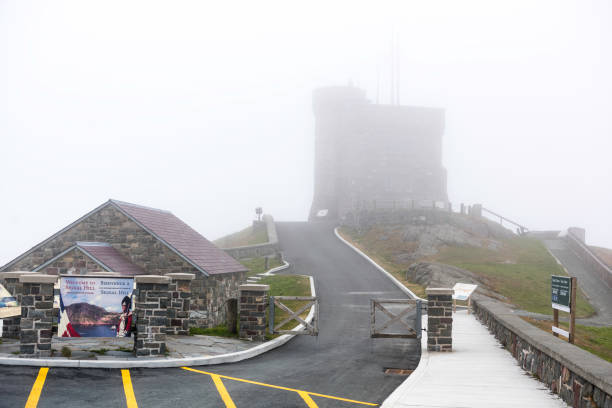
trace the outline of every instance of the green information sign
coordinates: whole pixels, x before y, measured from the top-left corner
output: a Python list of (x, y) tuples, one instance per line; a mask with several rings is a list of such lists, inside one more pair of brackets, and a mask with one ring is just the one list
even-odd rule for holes
[(571, 288), (571, 277), (557, 276), (552, 275), (551, 280), (551, 292), (552, 308), (567, 312), (570, 312), (571, 300), (570, 302)]

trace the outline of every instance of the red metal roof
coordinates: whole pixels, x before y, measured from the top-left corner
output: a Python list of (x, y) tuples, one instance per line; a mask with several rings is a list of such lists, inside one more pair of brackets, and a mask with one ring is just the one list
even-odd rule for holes
[(110, 202), (135, 221), (140, 224), (151, 233), (192, 264), (210, 275), (243, 271), (248, 269), (225, 253), (192, 228), (170, 212), (114, 200), (110, 200)]
[(98, 261), (102, 263), (114, 272), (117, 272), (123, 275), (134, 275), (147, 274), (144, 270), (131, 262), (109, 244), (94, 242), (77, 242), (77, 247), (89, 254)]

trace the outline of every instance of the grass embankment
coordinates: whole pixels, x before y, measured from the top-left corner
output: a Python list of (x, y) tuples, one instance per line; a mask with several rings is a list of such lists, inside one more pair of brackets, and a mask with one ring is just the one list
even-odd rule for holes
[[(277, 276), (269, 276), (259, 281), (260, 284), (270, 285), (270, 296), (311, 296), (309, 278), (301, 275), (279, 275)], [(225, 324), (211, 328), (190, 328), (190, 335), (198, 334), (205, 335), (225, 337), (238, 337), (238, 333), (231, 333)], [(278, 324), (289, 315), (285, 312), (276, 307), (275, 316), (275, 324)], [(306, 302), (298, 301), (283, 301), (283, 303), (292, 310), (296, 310)], [(282, 327), (284, 329), (292, 329), (296, 324), (294, 319)], [(308, 310), (300, 316), (305, 319)], [(267, 335), (268, 339), (276, 337)]]
[[(504, 241), (501, 249), (497, 251), (472, 247), (445, 247), (434, 257), (435, 261), (452, 265), (474, 272), (480, 277), (491, 290), (502, 295), (507, 298), (509, 302), (524, 310), (548, 315), (552, 314), (551, 301), (551, 275), (567, 276), (564, 270), (549, 253), (541, 242), (535, 239), (526, 237), (515, 237)], [(595, 312), (580, 289), (577, 294), (577, 317), (589, 317)]]
[(268, 269), (266, 269), (265, 264), (265, 257), (258, 257), (249, 259), (239, 260), (240, 263), (249, 269), (249, 272), (247, 273), (247, 277), (253, 276), (262, 273), (266, 272), (268, 270), (282, 265), (281, 261), (277, 257), (269, 258), (268, 265)]
[[(612, 362), (612, 327), (599, 327), (576, 325), (575, 334), (575, 345), (585, 350), (590, 352), (607, 361)], [(521, 317), (526, 321), (539, 328), (552, 334), (552, 321), (547, 320), (543, 321), (525, 317)], [(568, 332), (568, 323), (560, 322), (559, 326)], [(567, 341), (566, 337), (559, 336), (560, 339)]]
[[(488, 288), (504, 297), (518, 308), (532, 312), (552, 315), (550, 281), (552, 275), (567, 275), (539, 240), (526, 237), (516, 237), (502, 241), (502, 247), (497, 251), (484, 248), (465, 246), (442, 246), (437, 254), (418, 260), (444, 263), (468, 270), (478, 275)], [(392, 232), (380, 230), (375, 227), (362, 235), (351, 229), (341, 229), (342, 234), (405, 284), (405, 275), (410, 264), (394, 262), (398, 255), (413, 252), (417, 243), (403, 241), (401, 229)], [(577, 296), (577, 316), (586, 317), (593, 314), (594, 310), (579, 289)], [(424, 292), (423, 288), (411, 283), (408, 287), (419, 295)]]
[(230, 248), (253, 245), (267, 243), (268, 241), (268, 234), (265, 225), (263, 225), (256, 227), (251, 226), (229, 235), (225, 236), (213, 241), (214, 244), (221, 248)]

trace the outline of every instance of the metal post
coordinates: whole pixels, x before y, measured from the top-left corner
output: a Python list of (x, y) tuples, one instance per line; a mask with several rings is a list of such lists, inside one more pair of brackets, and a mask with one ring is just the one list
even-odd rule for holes
[(417, 335), (417, 339), (421, 339), (422, 333), (422, 309), (421, 300), (417, 300), (416, 305), (416, 317), (415, 326)]
[(574, 344), (575, 338), (575, 330), (576, 300), (577, 278), (572, 276), (571, 281), (571, 292), (570, 309), (570, 313), (569, 342)]
[(274, 316), (274, 296), (270, 296), (269, 299), (269, 332), (270, 334), (274, 334)]

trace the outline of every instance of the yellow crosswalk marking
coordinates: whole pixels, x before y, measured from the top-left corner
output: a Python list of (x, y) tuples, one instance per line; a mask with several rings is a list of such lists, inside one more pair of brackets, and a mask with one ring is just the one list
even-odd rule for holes
[(25, 406), (25, 408), (36, 408), (45, 382), (48, 371), (48, 367), (41, 367), (38, 374), (37, 378), (34, 383)]
[(210, 375), (211, 376), (216, 375), (221, 378), (267, 387), (272, 388), (295, 392), (299, 393), (302, 392), (311, 396), (316, 396), (331, 399), (343, 401), (352, 403), (365, 405), (372, 406), (379, 406), (377, 404), (354, 400), (333, 396), (295, 389), (279, 386), (258, 382), (239, 378), (216, 374), (187, 367), (181, 367), (182, 369), (202, 374)]
[(225, 404), (226, 408), (236, 408), (235, 404), (234, 403), (226, 389), (219, 375), (211, 374), (210, 374), (217, 389), (222, 399)]
[(123, 385), (126, 399), (127, 408), (138, 408), (133, 389), (130, 373), (128, 369), (122, 369), (121, 372), (123, 381)]
[(298, 393), (302, 398), (308, 406), (310, 408), (318, 408), (317, 404), (313, 401), (309, 394), (303, 391), (298, 391)]

